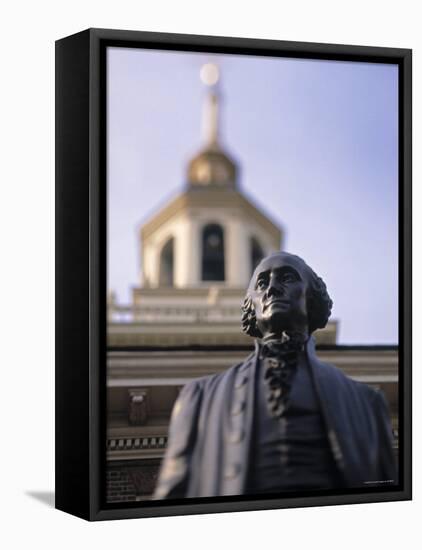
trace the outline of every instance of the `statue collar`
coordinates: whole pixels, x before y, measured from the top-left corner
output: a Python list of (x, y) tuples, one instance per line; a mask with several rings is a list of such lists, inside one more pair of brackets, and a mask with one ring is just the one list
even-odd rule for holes
[(295, 354), (299, 353), (304, 350), (310, 337), (309, 336), (299, 332), (285, 332), (282, 333), (281, 337), (273, 338), (270, 337), (263, 339), (256, 340), (256, 351), (259, 356), (267, 356), (269, 355), (274, 356), (294, 353)]

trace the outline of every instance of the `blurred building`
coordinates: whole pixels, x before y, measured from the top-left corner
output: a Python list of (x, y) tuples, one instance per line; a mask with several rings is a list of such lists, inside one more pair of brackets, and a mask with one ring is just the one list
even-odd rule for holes
[[(219, 131), (219, 113), (221, 100), (217, 80), (213, 78), (213, 84), (206, 95), (203, 118), (203, 147), (191, 160), (187, 167), (185, 188), (178, 196), (159, 211), (141, 227), (139, 235), (139, 255), (141, 259), (140, 286), (133, 289), (131, 305), (117, 304), (112, 292), (108, 299), (107, 408), (107, 497), (109, 502), (147, 499), (153, 491), (160, 462), (166, 446), (168, 425), (172, 407), (181, 387), (191, 379), (222, 371), (244, 359), (253, 347), (252, 339), (240, 331), (241, 306), (251, 274), (262, 257), (283, 248), (283, 229), (242, 192), (239, 183), (239, 166), (223, 146)], [(339, 367), (352, 377), (383, 389), (390, 403), (395, 428), (397, 428), (397, 349), (393, 347), (345, 347), (336, 345), (337, 323), (332, 320), (325, 329), (316, 333), (320, 358)], [(214, 65), (205, 68), (205, 81), (217, 74)]]

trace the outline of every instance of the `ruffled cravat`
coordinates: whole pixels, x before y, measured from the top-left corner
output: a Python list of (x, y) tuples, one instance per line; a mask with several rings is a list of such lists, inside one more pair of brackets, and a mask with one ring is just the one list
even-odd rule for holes
[(260, 358), (263, 362), (264, 372), (264, 378), (266, 383), (267, 393), (267, 402), (269, 413), (276, 418), (280, 418), (285, 411), (288, 405), (290, 391), (292, 383), (297, 367), (299, 354), (303, 350), (306, 339), (304, 334), (296, 332), (283, 332), (281, 340), (275, 340), (263, 343), (260, 352)]

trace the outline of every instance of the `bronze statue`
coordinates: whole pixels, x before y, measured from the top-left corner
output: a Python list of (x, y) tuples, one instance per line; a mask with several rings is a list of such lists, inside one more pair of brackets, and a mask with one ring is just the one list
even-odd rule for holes
[(274, 493), (360, 487), (368, 487), (372, 484), (392, 484), (397, 482), (390, 421), (385, 399), (381, 393), (362, 383), (350, 379), (334, 366), (320, 362), (315, 354), (313, 332), (327, 324), (333, 306), (325, 284), (299, 256), (281, 252), (263, 259), (254, 271), (243, 305), (242, 330), (255, 339), (255, 351), (246, 360), (223, 373), (192, 381), (184, 387), (174, 407), (171, 420), (168, 447), (163, 462), (154, 498), (206, 497), (211, 496)]

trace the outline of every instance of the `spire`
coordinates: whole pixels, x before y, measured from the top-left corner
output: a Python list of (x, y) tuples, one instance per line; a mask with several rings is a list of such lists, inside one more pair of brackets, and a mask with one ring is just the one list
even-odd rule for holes
[(222, 148), (220, 141), (220, 114), (221, 96), (218, 85), (220, 75), (218, 67), (212, 63), (208, 63), (202, 66), (200, 73), (200, 77), (203, 83), (208, 88), (203, 107), (202, 118), (202, 136), (204, 143), (204, 149), (190, 161), (188, 168), (188, 183), (192, 186), (213, 186), (236, 187), (237, 172), (236, 165)]
[(219, 68), (214, 64), (208, 63), (203, 65), (200, 72), (200, 77), (202, 81), (209, 89), (204, 103), (203, 114), (202, 129), (204, 142), (208, 145), (217, 145), (219, 134), (219, 100), (220, 100), (218, 88), (219, 74)]
[(219, 130), (219, 99), (217, 93), (213, 92), (209, 92), (204, 103), (203, 116), (203, 138), (206, 145), (214, 146), (218, 144)]

